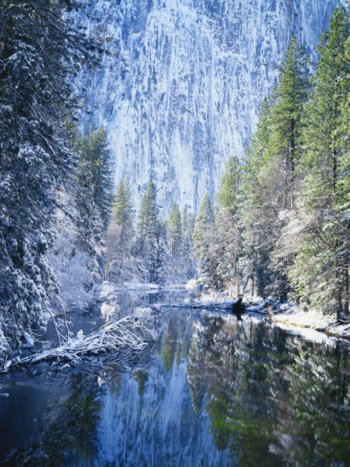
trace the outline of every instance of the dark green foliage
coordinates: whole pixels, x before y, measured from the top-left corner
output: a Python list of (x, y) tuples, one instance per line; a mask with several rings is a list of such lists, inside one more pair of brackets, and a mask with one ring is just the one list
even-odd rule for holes
[(174, 203), (170, 212), (167, 225), (167, 235), (169, 254), (169, 261), (167, 273), (168, 275), (168, 281), (171, 283), (178, 283), (185, 282), (194, 276), (193, 255), (193, 246), (192, 237), (194, 225), (194, 216), (188, 212), (187, 208), (183, 209), (181, 214), (178, 205)]
[(158, 207), (156, 201), (156, 187), (152, 180), (150, 179), (146, 190), (141, 202), (138, 223), (136, 244), (134, 250), (134, 254), (138, 259), (138, 268), (141, 275), (147, 282), (160, 284), (165, 281), (166, 246), (166, 226), (160, 221), (158, 213)]
[(289, 275), (296, 290), (296, 296), (305, 303), (327, 310), (335, 310), (339, 313), (349, 311), (349, 188), (349, 109), (350, 71), (348, 50), (349, 38), (349, 26), (348, 17), (343, 9), (337, 7), (331, 20), (329, 32), (323, 36), (319, 50), (320, 58), (314, 81), (314, 88), (310, 95), (306, 108), (303, 138), (304, 142), (304, 150), (300, 165), (304, 178), (300, 195), (300, 201), (307, 217), (300, 251), (295, 264)]
[(277, 155), (280, 161), (284, 175), (284, 191), (282, 194), (283, 209), (290, 209), (294, 207), (295, 190), (296, 168), (302, 152), (301, 141), (301, 136), (303, 127), (301, 121), (308, 88), (305, 56), (299, 46), (294, 36), (291, 41), (282, 64), (280, 77), (278, 86), (275, 92), (271, 118), (269, 149), (270, 155)]
[(78, 181), (81, 186), (89, 191), (92, 200), (100, 210), (101, 215), (105, 228), (107, 227), (109, 220), (112, 197), (112, 191), (111, 154), (108, 145), (106, 131), (102, 128), (95, 131), (90, 130), (88, 134), (79, 141), (77, 147), (77, 151), (80, 156), (78, 171)]
[[(321, 346), (291, 338), (279, 329), (266, 326), (262, 323), (252, 325), (244, 330), (241, 322), (235, 322), (228, 328), (226, 319), (208, 315), (197, 323), (195, 337), (189, 350), (187, 371), (193, 404), (199, 413), (204, 410), (208, 413), (213, 440), (218, 449), (232, 451), (232, 465), (252, 466), (309, 465), (312, 457), (311, 465), (336, 464), (346, 464), (350, 454), (348, 420), (347, 412), (349, 392), (348, 376), (349, 366), (348, 349)], [(280, 433), (288, 433), (293, 442), (286, 444)]]
[(200, 207), (198, 216), (195, 223), (193, 234), (194, 252), (200, 277), (200, 282), (206, 289), (209, 288), (219, 289), (222, 287), (221, 278), (217, 276), (218, 263), (221, 259), (212, 251), (215, 232), (214, 210), (208, 193), (203, 200)]
[(181, 253), (182, 239), (182, 233), (181, 216), (180, 211), (178, 205), (174, 203), (171, 210), (169, 215), (168, 226), (168, 237), (171, 254), (175, 257)]
[(221, 186), (217, 196), (216, 211), (216, 234), (213, 243), (220, 259), (218, 263), (217, 275), (220, 277), (220, 281), (226, 289), (235, 286), (238, 294), (241, 290), (242, 276), (242, 270), (240, 262), (242, 254), (242, 239), (241, 216), (240, 212), (242, 172), (241, 165), (236, 157), (231, 157), (227, 163), (221, 182)]
[(307, 92), (305, 65), (305, 59), (294, 37), (288, 49), (282, 65), (279, 85), (275, 91), (271, 103), (266, 102), (262, 110), (259, 126), (250, 146), (245, 166), (244, 188), (245, 196), (242, 209), (243, 215), (246, 261), (246, 275), (256, 282), (259, 295), (265, 296), (271, 293), (280, 300), (285, 300), (289, 289), (285, 268), (291, 259), (282, 253), (276, 258), (275, 250), (282, 235), (288, 214), (294, 208), (297, 185), (297, 166), (301, 152), (302, 114)]
[(195, 272), (193, 246), (193, 234), (195, 221), (195, 217), (192, 213), (188, 212), (187, 206), (181, 211), (182, 237), (182, 258), (183, 262), (182, 266), (185, 279), (190, 279), (195, 276)]
[(70, 85), (72, 77), (80, 63), (88, 56), (88, 49), (79, 32), (72, 31), (67, 21), (66, 10), (67, 2), (56, 0), (39, 0), (28, 2), (3, 0), (0, 5), (0, 249), (0, 270), (1, 274), (0, 295), (1, 323), (10, 341), (18, 343), (22, 332), (40, 324), (43, 308), (49, 295), (56, 291), (56, 285), (45, 255), (54, 235), (52, 227), (53, 213), (56, 206), (56, 191), (70, 177), (75, 159), (67, 148), (63, 121), (70, 115), (73, 106)]
[[(74, 177), (69, 187), (72, 214), (70, 215), (71, 223), (67, 230), (73, 231), (71, 241), (72, 252), (67, 251), (73, 263), (72, 267), (76, 269), (83, 266), (81, 272), (76, 273), (78, 277), (82, 272), (81, 279), (85, 278), (82, 286), (87, 293), (93, 287), (94, 281), (102, 278), (108, 260), (105, 256), (105, 249), (108, 225), (111, 211), (112, 191), (111, 156), (105, 131), (101, 129), (94, 131), (90, 128), (88, 135), (80, 136), (76, 127), (71, 121), (67, 126), (67, 133), (71, 150), (76, 156), (77, 162), (72, 173)], [(63, 270), (63, 276), (67, 276), (66, 268), (59, 265)], [(60, 254), (59, 250), (55, 248), (56, 255)], [(63, 283), (63, 293), (67, 288)], [(61, 234), (58, 239), (62, 242)], [(72, 260), (77, 255), (77, 260)], [(83, 261), (81, 255), (85, 256)], [(70, 268), (70, 263), (66, 261)]]
[(225, 171), (221, 180), (221, 186), (217, 196), (217, 207), (218, 211), (227, 211), (234, 216), (238, 212), (240, 197), (240, 187), (241, 169), (239, 161), (236, 157), (231, 157), (226, 165)]
[(117, 187), (116, 193), (112, 210), (111, 221), (108, 233), (106, 270), (105, 271), (106, 279), (117, 281), (123, 281), (132, 277), (134, 268), (134, 260), (132, 256), (132, 249), (135, 238), (135, 234), (133, 222), (134, 212), (129, 185), (128, 181), (122, 180)]
[(95, 131), (90, 130), (89, 133), (81, 138), (77, 137), (72, 145), (75, 151), (79, 156), (79, 161), (77, 169), (77, 181), (78, 183), (76, 200), (79, 214), (77, 222), (80, 243), (92, 254), (95, 254), (95, 247), (102, 244), (104, 240), (110, 216), (112, 195), (111, 155), (109, 150), (105, 131), (102, 129)]
[(133, 211), (134, 213), (133, 205), (131, 200), (131, 196), (129, 182), (122, 180), (117, 187), (116, 193), (112, 210), (112, 216), (111, 221), (123, 227), (124, 231), (123, 238), (128, 235), (132, 237), (133, 231)]
[(239, 175), (238, 164), (234, 159), (228, 165), (217, 200), (216, 226), (214, 227), (207, 198), (201, 209), (196, 225), (194, 239), (199, 271), (207, 286), (215, 289), (228, 288), (228, 283), (238, 276), (238, 284), (243, 283), (243, 291), (250, 282), (250, 292), (261, 296), (283, 301), (289, 297), (305, 305), (335, 313), (339, 316), (349, 313), (350, 223), (350, 54), (349, 19), (344, 9), (336, 8), (328, 31), (323, 35), (319, 49), (320, 56), (315, 75), (308, 85), (305, 58), (295, 38), (292, 39), (281, 68), (279, 84), (270, 99), (264, 103), (256, 133), (253, 138), (243, 164), (243, 175)]
[(218, 291), (235, 286), (239, 292), (241, 281), (240, 267), (239, 262), (242, 248), (239, 209), (241, 191), (241, 167), (237, 158), (231, 157), (227, 163), (221, 182), (221, 187), (217, 195), (214, 215), (212, 204), (208, 195), (204, 198), (195, 224), (193, 236), (195, 256), (197, 263), (200, 284), (206, 289), (213, 289)]
[(133, 224), (133, 208), (128, 182), (122, 181), (118, 185), (109, 228), (105, 274), (106, 278), (116, 282), (123, 282), (133, 280), (140, 280), (144, 282), (160, 284), (176, 284), (185, 282), (194, 275), (192, 238), (194, 218), (185, 208), (181, 214), (177, 205), (173, 205), (167, 223), (160, 218), (156, 198), (156, 188), (154, 182), (150, 180), (141, 202), (136, 230)]

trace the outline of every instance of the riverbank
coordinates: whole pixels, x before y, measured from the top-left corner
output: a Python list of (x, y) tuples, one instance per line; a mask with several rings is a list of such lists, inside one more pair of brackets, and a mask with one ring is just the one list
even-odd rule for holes
[(295, 306), (287, 309), (278, 309), (269, 315), (272, 322), (286, 329), (290, 327), (296, 327), (310, 329), (324, 333), (328, 336), (350, 340), (350, 321), (339, 322), (330, 315), (325, 315), (321, 312), (316, 310), (311, 310), (305, 311)]
[(308, 465), (311, 458), (315, 465), (348, 465), (350, 446), (348, 442), (348, 426), (349, 404), (347, 388), (350, 372), (350, 347), (320, 333), (320, 345), (298, 333), (288, 333), (265, 323), (263, 314), (247, 314), (238, 322), (224, 304), (217, 309), (212, 305), (180, 306), (185, 302), (182, 293), (174, 306), (173, 294), (162, 293), (158, 296), (122, 291), (115, 297), (118, 304), (129, 316), (134, 314), (136, 302), (140, 314), (154, 306), (159, 312), (159, 337), (155, 343), (128, 360), (118, 361), (111, 355), (104, 363), (97, 357), (73, 368), (67, 364), (59, 371), (51, 366), (14, 370), (0, 377), (0, 416), (0, 465), (154, 465), (154, 459), (161, 465), (289, 465)]
[[(247, 313), (262, 315), (266, 321), (279, 327), (287, 331), (293, 331), (298, 328), (302, 330), (306, 329), (323, 333), (331, 337), (350, 340), (350, 319), (339, 322), (333, 315), (324, 315), (321, 311), (315, 310), (309, 310), (305, 311), (296, 305), (285, 303), (281, 304), (271, 303), (265, 303), (262, 299), (249, 297), (244, 300)], [(204, 306), (211, 306), (216, 305), (227, 308), (233, 303), (234, 299), (229, 293), (211, 293), (203, 295), (195, 300), (196, 303), (200, 303)]]

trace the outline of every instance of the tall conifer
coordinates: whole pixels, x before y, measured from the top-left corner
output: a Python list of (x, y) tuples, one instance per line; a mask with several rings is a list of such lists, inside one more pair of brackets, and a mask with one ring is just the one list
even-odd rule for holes
[(326, 310), (337, 310), (338, 314), (349, 311), (349, 226), (347, 214), (349, 209), (348, 200), (348, 168), (349, 140), (348, 113), (350, 82), (349, 58), (347, 54), (347, 46), (349, 39), (349, 24), (348, 17), (344, 9), (337, 7), (331, 20), (329, 32), (323, 35), (319, 49), (320, 59), (316, 72), (314, 88), (306, 108), (304, 138), (305, 151), (301, 163), (301, 167), (305, 174), (301, 195), (301, 200), (308, 218), (303, 244), (295, 266), (291, 272), (291, 277), (301, 300)]

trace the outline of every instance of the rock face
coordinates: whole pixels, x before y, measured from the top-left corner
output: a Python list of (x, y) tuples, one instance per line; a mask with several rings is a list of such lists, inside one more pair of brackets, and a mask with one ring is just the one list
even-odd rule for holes
[(104, 125), (107, 129), (112, 150), (115, 157), (115, 181), (128, 176), (134, 191), (136, 205), (150, 177), (154, 179), (158, 189), (158, 201), (165, 214), (174, 200), (196, 211), (206, 190), (213, 195), (218, 186), (226, 160), (232, 155), (241, 156), (257, 124), (257, 117), (263, 98), (270, 93), (277, 81), (279, 66), (292, 35), (296, 35), (301, 43), (316, 56), (315, 51), (321, 32), (327, 28), (333, 10), (342, 0), (89, 0), (85, 9), (76, 20), (87, 27), (91, 34), (102, 34), (110, 51), (103, 61), (103, 66), (95, 72), (82, 72), (77, 84), (84, 106), (83, 125)]

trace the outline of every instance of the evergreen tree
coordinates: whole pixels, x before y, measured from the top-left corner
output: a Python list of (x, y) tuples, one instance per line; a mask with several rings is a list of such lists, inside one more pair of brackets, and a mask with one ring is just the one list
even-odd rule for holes
[(133, 236), (133, 214), (134, 210), (132, 201), (131, 196), (130, 186), (128, 181), (122, 180), (117, 187), (115, 198), (112, 210), (112, 222), (117, 224), (123, 227), (124, 231), (123, 239), (124, 238)]
[(78, 31), (74, 31), (68, 22), (67, 9), (72, 2), (60, 0), (39, 0), (28, 2), (16, 0), (1, 0), (0, 5), (0, 224), (0, 268), (2, 280), (0, 286), (0, 325), (12, 343), (20, 343), (21, 333), (40, 325), (44, 309), (50, 297), (57, 293), (57, 285), (47, 260), (46, 254), (54, 238), (53, 222), (56, 205), (56, 193), (63, 184), (69, 185), (74, 166), (74, 157), (67, 148), (64, 121), (72, 112), (71, 86), (72, 78), (80, 64), (89, 56), (88, 45)]
[(239, 161), (236, 157), (231, 157), (228, 161), (226, 165), (225, 170), (221, 182), (220, 189), (217, 196), (217, 207), (219, 211), (226, 211), (235, 216), (238, 212), (239, 203), (240, 199), (239, 195), (240, 193), (240, 187), (241, 169)]
[(215, 245), (216, 253), (219, 259), (218, 264), (217, 276), (220, 277), (222, 285), (227, 288), (235, 284), (239, 293), (242, 278), (240, 268), (240, 259), (242, 246), (241, 237), (240, 212), (239, 208), (240, 198), (241, 167), (237, 158), (231, 157), (227, 163), (221, 182), (221, 186), (217, 196), (216, 211), (216, 238)]
[(182, 233), (181, 216), (180, 211), (178, 205), (174, 203), (170, 211), (168, 223), (168, 239), (171, 253), (173, 257), (177, 257), (181, 253), (182, 243)]
[(187, 207), (183, 208), (181, 214), (177, 203), (174, 203), (170, 211), (168, 222), (168, 236), (167, 234), (169, 250), (169, 268), (168, 272), (169, 276), (168, 280), (169, 280), (173, 283), (175, 282), (182, 283), (193, 277), (195, 273), (193, 254), (193, 242), (194, 216), (188, 211)]
[(156, 188), (152, 180), (150, 179), (145, 193), (142, 199), (140, 208), (137, 235), (137, 242), (135, 248), (135, 253), (139, 262), (139, 271), (145, 280), (151, 283), (163, 283), (165, 279), (165, 273), (164, 269), (165, 265), (166, 245), (166, 228), (160, 221), (158, 217), (158, 209), (156, 201)]
[(271, 132), (270, 136), (269, 151), (271, 155), (278, 155), (285, 173), (284, 178), (283, 209), (291, 209), (294, 204), (294, 197), (296, 168), (302, 150), (301, 141), (302, 126), (301, 122), (302, 118), (304, 105), (306, 101), (308, 85), (306, 63), (306, 59), (295, 37), (293, 37), (288, 48), (284, 59), (282, 63), (281, 72), (278, 85), (275, 91), (274, 101), (271, 118)]
[(222, 288), (222, 283), (221, 278), (217, 276), (218, 264), (220, 260), (215, 249), (215, 229), (214, 212), (211, 200), (208, 194), (206, 194), (201, 204), (194, 228), (193, 235), (195, 258), (197, 262), (197, 268), (199, 272), (199, 283), (206, 289), (212, 289), (217, 290)]
[(307, 92), (306, 81), (305, 59), (295, 39), (293, 37), (282, 64), (279, 84), (274, 93), (272, 104), (265, 103), (262, 112), (258, 129), (250, 147), (245, 165), (245, 179), (244, 184), (245, 200), (243, 204), (243, 215), (245, 246), (247, 261), (245, 261), (246, 273), (257, 285), (258, 295), (265, 296), (270, 292), (281, 300), (286, 299), (289, 288), (286, 270), (291, 261), (290, 256), (284, 256), (278, 246), (278, 255), (275, 250), (281, 238), (288, 216), (286, 211), (294, 208), (296, 184), (296, 168), (301, 151), (302, 114)]
[(135, 235), (133, 223), (133, 217), (134, 213), (129, 183), (130, 182), (122, 180), (118, 185), (113, 206), (108, 238), (107, 249), (106, 275), (109, 279), (119, 281), (129, 279), (133, 276), (133, 259), (131, 253)]
[(183, 250), (183, 240), (182, 227), (181, 216), (180, 211), (178, 205), (174, 203), (170, 211), (170, 212), (167, 224), (167, 228), (168, 236), (167, 234), (169, 248), (170, 252), (169, 257), (169, 273), (171, 277), (168, 278), (173, 282), (178, 282), (182, 280), (183, 272), (183, 256), (182, 258)]
[(111, 156), (106, 137), (105, 131), (101, 129), (94, 131), (90, 130), (88, 134), (80, 138), (77, 135), (72, 142), (73, 148), (79, 157), (79, 161), (77, 171), (78, 188), (77, 193), (77, 204), (79, 212), (79, 218), (77, 222), (80, 242), (91, 254), (95, 254), (96, 245), (99, 245), (104, 242), (110, 216), (112, 195)]
[(349, 129), (348, 125), (350, 80), (348, 51), (349, 31), (348, 17), (344, 9), (336, 8), (331, 21), (329, 32), (323, 35), (319, 49), (320, 59), (316, 74), (314, 88), (306, 108), (304, 138), (305, 151), (300, 165), (305, 174), (300, 200), (307, 217), (302, 247), (290, 275), (293, 284), (301, 301), (326, 310), (337, 310), (338, 314), (349, 311), (349, 225), (348, 217), (349, 209)]
[(194, 254), (193, 249), (193, 234), (195, 222), (195, 216), (188, 211), (187, 207), (183, 207), (181, 214), (182, 234), (182, 260), (184, 276), (184, 280), (187, 280), (195, 276)]
[(78, 178), (80, 185), (89, 190), (93, 201), (99, 207), (105, 228), (107, 227), (109, 219), (112, 197), (111, 155), (107, 140), (107, 136), (105, 130), (101, 128), (95, 131), (90, 130), (88, 134), (80, 139), (77, 145), (78, 152), (80, 155), (80, 161), (79, 165)]
[[(243, 168), (243, 199), (242, 214), (244, 250), (244, 269), (247, 283), (250, 278), (252, 285), (252, 293), (254, 293), (254, 284), (256, 283), (258, 295), (264, 297), (271, 278), (271, 271), (269, 270), (270, 254), (274, 246), (279, 209), (282, 203), (281, 192), (284, 188), (282, 182), (279, 187), (279, 182), (282, 178), (279, 165), (275, 158), (270, 158), (271, 110), (269, 104), (265, 101), (261, 114), (257, 130), (251, 142)], [(272, 173), (275, 168), (275, 174)]]

